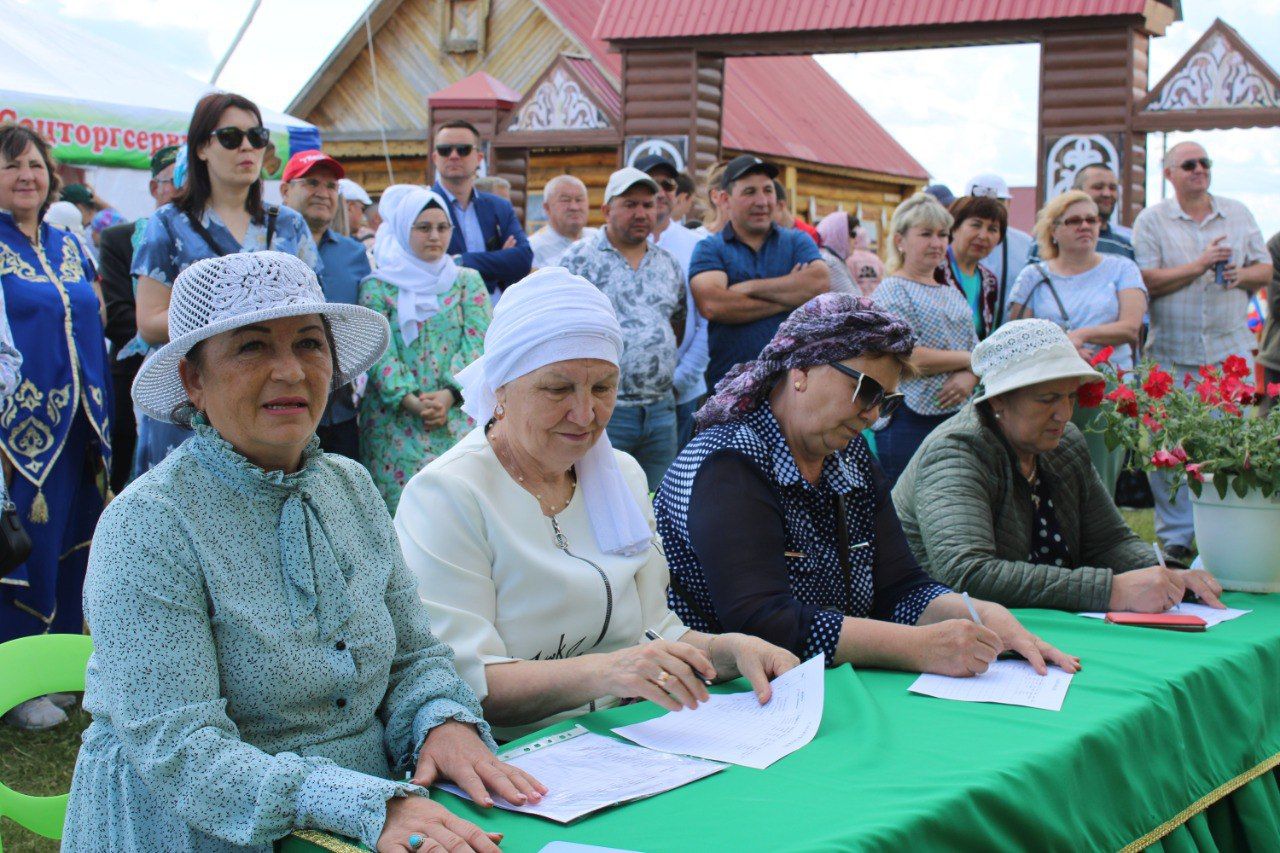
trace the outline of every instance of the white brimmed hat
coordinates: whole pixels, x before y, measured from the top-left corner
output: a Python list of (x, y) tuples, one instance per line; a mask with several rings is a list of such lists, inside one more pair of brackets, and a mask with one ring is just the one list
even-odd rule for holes
[(646, 173), (634, 167), (628, 166), (612, 173), (608, 181), (604, 196), (604, 202), (608, 203), (618, 196), (623, 194), (635, 186), (642, 185), (651, 189), (655, 194), (661, 192), (661, 189), (655, 180)]
[(977, 345), (972, 352), (972, 369), (981, 381), (981, 394), (973, 400), (978, 402), (1021, 388), (1059, 379), (1077, 378), (1083, 381), (1100, 381), (1105, 378), (1082, 358), (1063, 330), (1055, 323), (1042, 319), (1025, 319), (1006, 323)]
[(321, 313), (327, 318), (336, 348), (337, 375), (333, 384), (343, 385), (371, 368), (388, 346), (389, 328), (386, 319), (377, 312), (361, 306), (327, 302), (314, 272), (297, 256), (271, 251), (230, 255), (198, 261), (180, 273), (173, 285), (168, 315), (171, 340), (143, 363), (133, 384), (132, 397), (140, 410), (154, 419), (171, 423), (173, 411), (189, 400), (178, 373), (178, 363), (198, 343), (226, 331), (267, 320)]
[(357, 201), (367, 206), (372, 205), (373, 202), (365, 189), (353, 180), (344, 177), (339, 180), (339, 193), (342, 198), (347, 201)]
[(968, 181), (964, 195), (974, 197), (989, 197), (1009, 201), (1012, 197), (1006, 181), (999, 175), (992, 173), (984, 173), (975, 176)]

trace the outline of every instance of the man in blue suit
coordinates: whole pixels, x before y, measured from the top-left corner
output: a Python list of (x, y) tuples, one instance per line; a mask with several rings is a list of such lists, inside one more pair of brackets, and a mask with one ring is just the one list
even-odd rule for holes
[(432, 160), (437, 177), (432, 189), (448, 201), (454, 227), (448, 251), (459, 265), (478, 270), (496, 302), (501, 290), (525, 277), (531, 270), (532, 250), (510, 202), (496, 195), (474, 190), (474, 182), (483, 157), (479, 131), (469, 122), (457, 120), (444, 123), (435, 136)]

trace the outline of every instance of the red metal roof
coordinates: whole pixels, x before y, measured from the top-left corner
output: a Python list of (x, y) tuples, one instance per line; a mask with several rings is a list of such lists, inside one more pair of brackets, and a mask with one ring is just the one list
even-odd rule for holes
[[(734, 57), (726, 60), (722, 142), (725, 148), (926, 180), (927, 171), (811, 57), (784, 56), (780, 57)], [(621, 55), (609, 52), (608, 44), (593, 34), (600, 12), (614, 0), (541, 0), (542, 5), (587, 46), (595, 60), (620, 78)], [(677, 0), (695, 5), (699, 0)], [(1059, 0), (1065, 4), (1080, 0)]]
[(811, 57), (781, 56), (777, 57), (739, 57), (726, 60), (722, 144), (727, 148), (926, 180), (929, 173)]
[(879, 28), (1122, 15), (1143, 16), (1147, 0), (846, 0), (789, 0), (780, 3), (769, 0), (604, 0), (604, 11), (598, 16), (593, 35), (603, 40), (618, 39), (680, 37)]
[(429, 104), (433, 107), (445, 105), (460, 107), (486, 107), (496, 105), (500, 103), (509, 106), (521, 101), (521, 94), (487, 73), (480, 70), (440, 90), (429, 97)]

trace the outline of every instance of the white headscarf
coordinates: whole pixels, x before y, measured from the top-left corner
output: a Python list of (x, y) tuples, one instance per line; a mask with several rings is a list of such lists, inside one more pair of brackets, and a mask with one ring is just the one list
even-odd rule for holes
[(420, 324), (440, 311), (440, 296), (449, 291), (457, 277), (459, 271), (451, 256), (446, 253), (437, 262), (427, 262), (418, 257), (410, 248), (411, 228), (419, 215), (433, 200), (448, 219), (449, 209), (445, 200), (424, 186), (400, 184), (389, 187), (380, 198), (379, 211), (383, 220), (375, 237), (374, 253), (376, 268), (369, 278), (375, 278), (394, 285), (398, 290), (397, 310), (399, 331), (406, 344), (412, 344), (418, 335)]
[[(483, 426), (492, 418), (496, 403), (495, 392), (500, 386), (551, 363), (573, 359), (594, 358), (618, 365), (622, 348), (622, 333), (610, 300), (590, 282), (559, 267), (545, 267), (505, 290), (485, 335), (484, 354), (455, 376), (463, 391), (465, 412)], [(602, 433), (577, 466), (577, 475), (597, 543), (604, 552), (627, 555), (639, 553), (649, 546), (652, 532), (623, 476), (606, 433)]]

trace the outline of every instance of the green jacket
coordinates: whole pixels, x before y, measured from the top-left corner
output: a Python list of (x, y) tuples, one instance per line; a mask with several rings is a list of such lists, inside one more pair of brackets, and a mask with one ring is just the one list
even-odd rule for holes
[(985, 425), (972, 402), (934, 430), (919, 448), (893, 490), (895, 506), (910, 546), (922, 566), (939, 581), (1010, 607), (1034, 607), (1084, 611), (1107, 611), (1114, 574), (1155, 564), (1152, 552), (1126, 525), (1090, 461), (1083, 434), (1068, 422), (1060, 447), (1038, 457), (1039, 477), (1046, 478), (1053, 494), (1055, 511), (1076, 569), (1031, 563), (1032, 507), (1030, 485), (1018, 470), (1012, 449), (997, 431)]

